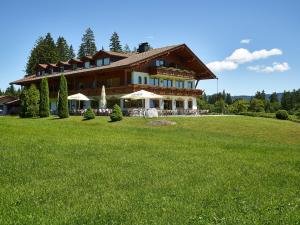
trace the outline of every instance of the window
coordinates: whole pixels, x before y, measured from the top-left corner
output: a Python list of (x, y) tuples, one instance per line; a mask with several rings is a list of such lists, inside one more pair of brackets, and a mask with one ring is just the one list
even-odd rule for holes
[(104, 58), (103, 61), (103, 65), (107, 65), (110, 64), (110, 58)]
[(173, 85), (173, 81), (171, 80), (164, 80), (163, 82), (163, 86), (166, 87), (172, 87)]
[(149, 82), (150, 85), (159, 86), (159, 79), (157, 78), (151, 78), (150, 77)]
[(155, 61), (155, 64), (158, 68), (160, 66), (164, 66), (165, 64), (164, 60), (160, 59), (159, 59)]
[(103, 66), (103, 59), (98, 59), (96, 62), (96, 64), (98, 67)]
[(187, 83), (187, 87), (191, 89), (193, 88), (193, 81), (188, 81)]
[(90, 62), (88, 61), (84, 63), (84, 67), (87, 68), (91, 67), (90, 66)]
[(60, 72), (64, 72), (64, 67), (62, 65), (59, 69)]
[(118, 77), (114, 77), (116, 78), (111, 78), (106, 81), (106, 86), (109, 87), (116, 87), (120, 86), (120, 78)]
[(188, 108), (191, 109), (192, 109), (193, 104), (192, 101), (188, 101)]
[(144, 84), (145, 84), (149, 83), (147, 81), (147, 77), (144, 77)]
[(77, 64), (73, 64), (72, 67), (73, 70), (76, 70), (77, 68)]
[(142, 77), (140, 75), (138, 78), (138, 84), (142, 84)]
[(176, 81), (176, 88), (184, 88), (184, 81)]

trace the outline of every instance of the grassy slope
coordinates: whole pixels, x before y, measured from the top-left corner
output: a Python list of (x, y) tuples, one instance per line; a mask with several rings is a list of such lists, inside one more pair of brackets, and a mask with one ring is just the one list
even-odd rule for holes
[(165, 127), (148, 127), (144, 119), (127, 118), (119, 123), (108, 123), (106, 118), (97, 118), (92, 121), (82, 121), (78, 116), (64, 120), (51, 119), (23, 119), (4, 117), (0, 118), (0, 224), (144, 224), (205, 224), (209, 223), (232, 224), (295, 224), (300, 221), (300, 125), (292, 122), (260, 118), (232, 117), (173, 118), (178, 125)]

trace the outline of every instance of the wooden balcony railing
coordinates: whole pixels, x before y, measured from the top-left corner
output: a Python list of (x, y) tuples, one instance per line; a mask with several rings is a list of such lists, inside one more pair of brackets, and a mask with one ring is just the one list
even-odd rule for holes
[[(119, 95), (126, 94), (141, 90), (145, 90), (151, 92), (161, 95), (183, 96), (194, 96), (194, 97), (203, 95), (202, 94), (202, 90), (196, 89), (186, 89), (171, 87), (163, 87), (148, 85), (130, 84), (127, 86), (114, 87), (106, 88), (106, 95)], [(101, 88), (84, 88), (86, 89), (74, 90), (68, 90), (68, 94), (70, 95), (78, 93), (81, 93), (87, 96), (100, 96), (101, 94)], [(53, 98), (57, 97), (57, 93), (51, 92), (49, 97)]]
[(172, 78), (176, 77), (177, 78), (190, 80), (195, 78), (195, 72), (193, 71), (179, 69), (171, 67), (152, 67), (150, 70), (150, 76), (155, 77), (161, 77)]

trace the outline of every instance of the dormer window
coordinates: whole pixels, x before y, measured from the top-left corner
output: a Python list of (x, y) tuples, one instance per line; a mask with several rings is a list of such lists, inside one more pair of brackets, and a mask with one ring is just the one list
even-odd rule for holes
[(157, 67), (164, 66), (165, 65), (165, 61), (161, 59), (159, 59), (155, 61), (155, 66)]
[(36, 76), (40, 76), (40, 71), (37, 71), (36, 74)]
[(53, 68), (50, 68), (49, 70), (49, 74), (53, 74)]
[(103, 66), (103, 59), (98, 59), (96, 62), (96, 64), (98, 67)]
[(104, 58), (103, 61), (103, 65), (109, 65), (110, 63), (110, 58)]
[(88, 61), (87, 60), (84, 64), (85, 69), (86, 68), (90, 68), (90, 62)]
[(76, 70), (77, 68), (77, 64), (73, 64), (72, 67), (73, 70)]

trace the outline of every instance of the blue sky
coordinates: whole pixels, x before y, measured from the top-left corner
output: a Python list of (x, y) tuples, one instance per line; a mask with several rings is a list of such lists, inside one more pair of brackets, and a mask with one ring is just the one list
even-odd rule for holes
[[(148, 41), (154, 48), (179, 43), (186, 43), (199, 57), (202, 61), (211, 67), (219, 78), (219, 90), (225, 90), (235, 95), (244, 94), (253, 94), (257, 90), (264, 90), (268, 93), (275, 91), (279, 92), (290, 89), (300, 88), (300, 62), (299, 58), (300, 48), (299, 42), (300, 38), (300, 1), (253, 0), (249, 1), (219, 1), (215, 0), (207, 1), (161, 1), (157, 0), (147, 1), (82, 1), (78, 0), (24, 1), (9, 0), (0, 2), (0, 25), (1, 29), (0, 42), (0, 89), (7, 88), (9, 82), (21, 78), (24, 74), (25, 65), (31, 49), (38, 37), (50, 32), (55, 39), (60, 35), (64, 36), (71, 45), (77, 50), (83, 33), (87, 27), (91, 27), (95, 33), (97, 48), (108, 48), (110, 35), (115, 31), (119, 33), (122, 44), (128, 43), (131, 48), (142, 41)], [(214, 79), (210, 81), (200, 81), (199, 86), (209, 94), (216, 92), (217, 83)]]

